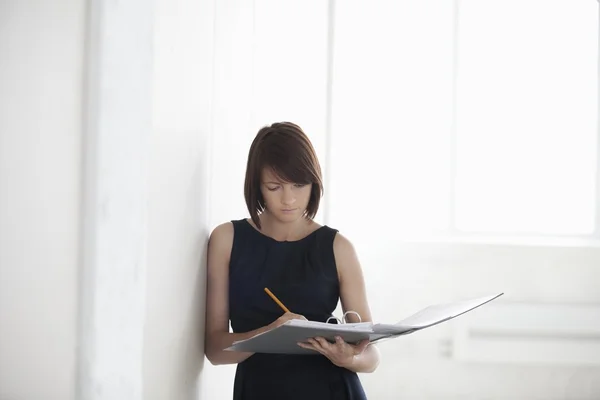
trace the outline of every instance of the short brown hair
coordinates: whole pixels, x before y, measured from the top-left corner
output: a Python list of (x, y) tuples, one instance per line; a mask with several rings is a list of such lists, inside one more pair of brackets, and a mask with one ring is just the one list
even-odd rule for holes
[(320, 165), (314, 149), (308, 137), (298, 125), (288, 122), (280, 122), (261, 128), (254, 139), (249, 150), (244, 189), (245, 200), (252, 220), (259, 229), (261, 229), (259, 214), (265, 210), (265, 203), (260, 189), (261, 181), (261, 175), (263, 168), (270, 167), (273, 171), (282, 181), (303, 184), (312, 184), (310, 199), (304, 217), (312, 219), (317, 213), (323, 190), (323, 185)]

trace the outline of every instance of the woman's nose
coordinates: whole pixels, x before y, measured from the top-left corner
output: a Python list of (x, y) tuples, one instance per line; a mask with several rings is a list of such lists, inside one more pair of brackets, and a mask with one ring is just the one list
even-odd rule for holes
[(282, 199), (282, 203), (286, 205), (290, 205), (294, 203), (296, 199), (295, 200), (295, 196), (291, 188), (284, 188), (283, 193)]

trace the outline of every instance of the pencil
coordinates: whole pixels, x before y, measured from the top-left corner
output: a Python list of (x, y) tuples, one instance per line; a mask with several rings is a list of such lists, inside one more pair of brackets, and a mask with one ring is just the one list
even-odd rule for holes
[(267, 288), (265, 286), (264, 290), (285, 312), (290, 313), (290, 312), (284, 304)]

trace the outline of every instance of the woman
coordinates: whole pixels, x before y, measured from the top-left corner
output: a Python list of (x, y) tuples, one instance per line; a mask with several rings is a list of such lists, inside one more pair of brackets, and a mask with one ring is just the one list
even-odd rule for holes
[[(277, 123), (259, 130), (250, 148), (245, 179), (245, 199), (251, 218), (226, 222), (213, 230), (208, 246), (208, 274), (205, 353), (212, 365), (238, 363), (234, 385), (234, 399), (352, 399), (367, 399), (356, 372), (373, 372), (379, 363), (379, 351), (366, 340), (354, 346), (339, 339), (334, 344), (318, 337), (297, 345), (314, 351), (315, 355), (260, 354), (225, 351), (234, 341), (243, 340), (276, 327), (290, 319), (298, 318), (324, 322), (332, 315), (340, 299), (344, 312), (350, 310), (359, 314), (363, 323), (371, 319), (361, 267), (351, 242), (335, 230), (312, 221), (318, 210), (323, 188), (320, 166), (311, 142), (297, 124)], [(292, 313), (283, 313), (279, 307), (263, 290), (268, 287)], [(348, 313), (349, 322), (359, 322), (354, 313)], [(233, 332), (228, 331), (230, 321)]]

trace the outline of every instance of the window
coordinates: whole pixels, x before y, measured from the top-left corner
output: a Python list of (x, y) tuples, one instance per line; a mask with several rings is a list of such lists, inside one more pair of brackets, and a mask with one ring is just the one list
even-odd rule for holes
[(408, 234), (484, 234), (584, 236), (598, 235), (598, 69), (598, 2), (590, 0), (508, 0), (500, 1), (484, 0), (393, 2), (380, 0), (367, 3), (336, 2), (334, 43), (328, 215), (339, 227), (350, 210), (346, 206), (367, 208), (373, 219)]
[(597, 2), (584, 0), (545, 1), (541, 0), (501, 1), (463, 0), (460, 4), (458, 23), (456, 163), (456, 225), (459, 230), (579, 235), (592, 234), (595, 228), (597, 166), (598, 112), (598, 19)]

